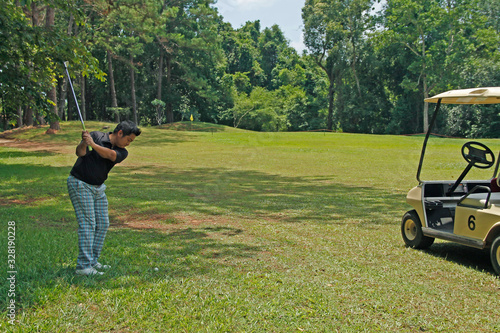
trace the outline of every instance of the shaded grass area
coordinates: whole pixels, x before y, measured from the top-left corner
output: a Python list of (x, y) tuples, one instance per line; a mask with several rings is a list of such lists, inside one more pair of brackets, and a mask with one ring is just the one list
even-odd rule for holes
[(240, 218), (249, 216), (270, 219), (282, 222), (344, 223), (348, 221), (381, 224), (394, 223), (394, 219), (387, 220), (387, 215), (400, 213), (401, 203), (405, 198), (400, 194), (391, 194), (375, 188), (346, 186), (333, 182), (327, 177), (292, 177), (267, 174), (255, 171), (239, 171), (224, 169), (196, 169), (185, 171), (141, 167), (139, 170), (132, 167), (123, 172), (121, 168), (115, 176), (113, 181), (125, 183), (132, 189), (141, 187), (141, 191), (115, 192), (115, 188), (109, 188), (118, 202), (126, 206), (132, 199), (136, 202), (131, 209), (126, 210), (123, 215), (137, 218), (182, 211), (196, 214), (232, 216)]
[[(16, 220), (17, 309), (16, 324), (10, 327), (2, 311), (1, 330), (16, 331), (86, 332), (91, 331), (146, 332), (166, 331), (235, 332), (354, 332), (365, 331), (420, 332), (485, 332), (498, 331), (498, 295), (500, 283), (493, 273), (486, 253), (449, 243), (438, 242), (425, 252), (405, 248), (399, 234), (400, 218), (409, 207), (404, 202), (405, 190), (414, 185), (414, 154), (405, 152), (420, 142), (418, 138), (408, 138), (389, 145), (394, 138), (350, 135), (239, 133), (191, 133), (147, 128), (130, 149), (130, 158), (112, 172), (107, 183), (112, 225), (106, 240), (102, 261), (113, 267), (103, 277), (85, 278), (74, 275), (77, 251), (76, 223), (70, 201), (67, 197), (65, 181), (75, 157), (48, 151), (29, 151), (0, 147), (0, 222)], [(59, 145), (71, 147), (78, 135), (78, 125), (65, 124), (67, 139), (52, 137)], [(0, 304), (3, 312), (6, 305), (6, 284), (0, 286)], [(0, 258), (6, 258), (6, 247), (1, 247)], [(0, 239), (6, 239), (6, 227), (0, 231)], [(459, 175), (462, 166), (449, 169)], [(443, 144), (442, 155), (452, 149)], [(31, 140), (40, 144), (35, 134)]]

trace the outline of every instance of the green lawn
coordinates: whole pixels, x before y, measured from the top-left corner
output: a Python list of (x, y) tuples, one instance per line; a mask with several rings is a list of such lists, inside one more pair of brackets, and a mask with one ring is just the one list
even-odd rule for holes
[[(208, 124), (180, 124), (158, 128), (146, 128), (129, 149), (129, 158), (115, 168), (107, 181), (111, 223), (101, 261), (113, 267), (104, 276), (93, 278), (74, 276), (77, 251), (76, 220), (66, 189), (66, 178), (75, 159), (74, 149), (79, 140), (80, 124), (66, 121), (57, 135), (44, 135), (45, 128), (13, 133), (19, 140), (8, 147), (0, 146), (0, 202), (1, 240), (0, 331), (33, 332), (419, 332), (498, 332), (500, 280), (494, 275), (486, 252), (438, 241), (427, 251), (406, 249), (399, 232), (401, 217), (410, 207), (404, 202), (407, 191), (417, 184), (415, 174), (423, 138), (332, 133), (256, 133)], [(460, 147), (466, 140), (433, 138), (423, 174), (423, 179), (456, 179), (466, 165), (460, 154)], [(9, 323), (8, 310), (7, 256), (8, 221), (16, 221), (16, 314), (14, 326)], [(87, 122), (88, 130), (99, 130), (112, 124)], [(500, 150), (500, 140), (480, 140), (496, 151)], [(490, 177), (477, 174), (471, 178)]]

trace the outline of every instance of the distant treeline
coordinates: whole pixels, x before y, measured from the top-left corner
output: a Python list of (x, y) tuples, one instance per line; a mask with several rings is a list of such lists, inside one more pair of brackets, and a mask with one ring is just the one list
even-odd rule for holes
[[(142, 124), (153, 125), (191, 119), (259, 131), (294, 131), (324, 129), (349, 132), (391, 134), (421, 133), (426, 129), (432, 108), (423, 102), (424, 98), (449, 89), (500, 85), (500, 8), (498, 0), (386, 0), (380, 12), (373, 10), (376, 0), (306, 0), (302, 12), (305, 52), (298, 54), (277, 25), (263, 28), (258, 20), (236, 28), (227, 23), (214, 6), (216, 0), (93, 0), (7, 1), (0, 6), (0, 129), (48, 123), (57, 131), (60, 120), (79, 119), (64, 67), (66, 61), (83, 116), (89, 120), (111, 120), (130, 119)], [(471, 137), (500, 137), (500, 107), (466, 107), (447, 106), (438, 121), (438, 131), (445, 135)]]

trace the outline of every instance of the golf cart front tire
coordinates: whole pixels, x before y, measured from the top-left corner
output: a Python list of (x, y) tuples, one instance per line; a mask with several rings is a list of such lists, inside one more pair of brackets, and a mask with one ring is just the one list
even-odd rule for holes
[(500, 235), (498, 235), (493, 242), (490, 251), (490, 256), (493, 268), (498, 275), (500, 275)]
[(415, 210), (407, 212), (403, 217), (402, 221), (401, 230), (402, 236), (406, 246), (417, 249), (425, 249), (431, 246), (434, 242), (434, 238), (425, 236), (423, 235), (421, 222), (419, 217)]

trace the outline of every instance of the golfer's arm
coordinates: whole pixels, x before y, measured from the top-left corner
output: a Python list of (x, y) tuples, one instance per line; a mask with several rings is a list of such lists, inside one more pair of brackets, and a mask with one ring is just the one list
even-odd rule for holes
[(82, 157), (86, 155), (87, 151), (87, 144), (82, 140), (79, 144), (76, 149), (76, 154), (78, 157)]
[(114, 162), (116, 159), (116, 151), (96, 144), (93, 142), (91, 145), (92, 149), (96, 151), (101, 157), (112, 161)]

